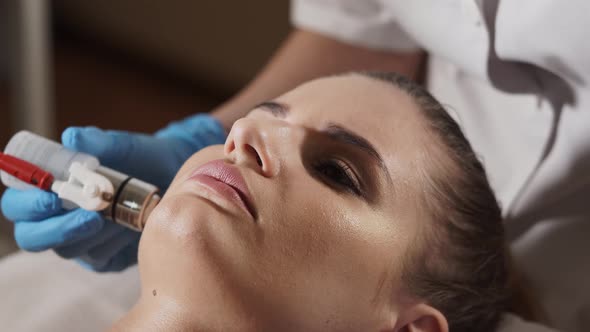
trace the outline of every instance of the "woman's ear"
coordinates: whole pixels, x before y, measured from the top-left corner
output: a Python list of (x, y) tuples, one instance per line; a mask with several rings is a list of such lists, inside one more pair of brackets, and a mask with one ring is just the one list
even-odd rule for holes
[(420, 303), (412, 306), (399, 316), (396, 326), (391, 332), (449, 332), (448, 322), (442, 313), (434, 307), (424, 303)]

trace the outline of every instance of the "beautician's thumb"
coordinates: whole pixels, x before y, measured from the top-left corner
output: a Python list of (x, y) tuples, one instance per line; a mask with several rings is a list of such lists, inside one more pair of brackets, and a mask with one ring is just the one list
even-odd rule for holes
[(129, 154), (133, 148), (132, 136), (129, 133), (121, 131), (105, 131), (95, 127), (68, 127), (62, 134), (62, 142), (65, 147), (72, 150), (84, 152), (98, 157), (102, 163), (115, 164), (131, 159)]
[(62, 133), (62, 143), (66, 148), (87, 153), (97, 157), (103, 165), (157, 185), (162, 189), (166, 187), (182, 163), (191, 154), (182, 155), (182, 160), (174, 161), (179, 158), (174, 152), (176, 145), (184, 143), (174, 142), (170, 139), (159, 138), (149, 135), (138, 133), (132, 133), (124, 131), (104, 130), (94, 127), (69, 127)]

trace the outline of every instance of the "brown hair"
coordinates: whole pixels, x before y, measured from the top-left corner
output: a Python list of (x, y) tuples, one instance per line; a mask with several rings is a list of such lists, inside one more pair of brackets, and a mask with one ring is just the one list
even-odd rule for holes
[(366, 72), (362, 75), (392, 84), (411, 96), (420, 109), (425, 121), (426, 132), (434, 138), (436, 148), (430, 151), (426, 168), (423, 172), (424, 184), (419, 202), (425, 205), (428, 218), (433, 220), (433, 226), (422, 231), (419, 248), (413, 249), (406, 266), (403, 278), (411, 294), (440, 310), (447, 320), (451, 332), (464, 332), (471, 331), (486, 332), (495, 330), (503, 313), (509, 310), (510, 290), (510, 279), (509, 256), (506, 246), (500, 208), (490, 187), (483, 167), (458, 125), (449, 115), (440, 103), (423, 88), (403, 76), (393, 73)]

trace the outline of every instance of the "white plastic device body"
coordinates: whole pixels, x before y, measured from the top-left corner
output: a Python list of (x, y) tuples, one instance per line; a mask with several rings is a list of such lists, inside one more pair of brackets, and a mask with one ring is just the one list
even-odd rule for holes
[[(63, 200), (63, 208), (68, 209), (79, 207), (87, 210), (100, 211), (103, 216), (133, 230), (141, 231), (145, 225), (147, 218), (159, 201), (158, 187), (109, 168), (101, 166), (97, 158), (84, 153), (72, 151), (55, 142), (27, 131), (20, 131), (10, 139), (5, 149), (5, 153), (27, 161), (53, 174), (55, 179), (51, 189)], [(23, 190), (36, 188), (0, 170), (0, 178), (3, 184), (8, 187)]]

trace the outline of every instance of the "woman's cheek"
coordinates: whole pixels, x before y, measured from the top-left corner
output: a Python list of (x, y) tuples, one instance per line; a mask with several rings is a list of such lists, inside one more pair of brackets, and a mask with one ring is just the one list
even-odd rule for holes
[(326, 258), (342, 253), (340, 249), (342, 244), (350, 241), (351, 229), (350, 225), (352, 222), (350, 213), (346, 212), (347, 207), (334, 198), (334, 194), (326, 193), (314, 187), (314, 191), (319, 195), (310, 195), (308, 191), (300, 191), (292, 200), (298, 204), (288, 204), (283, 212), (284, 226), (278, 225), (281, 239), (280, 243), (283, 248), (290, 256), (297, 257), (298, 265), (323, 265), (327, 263)]

